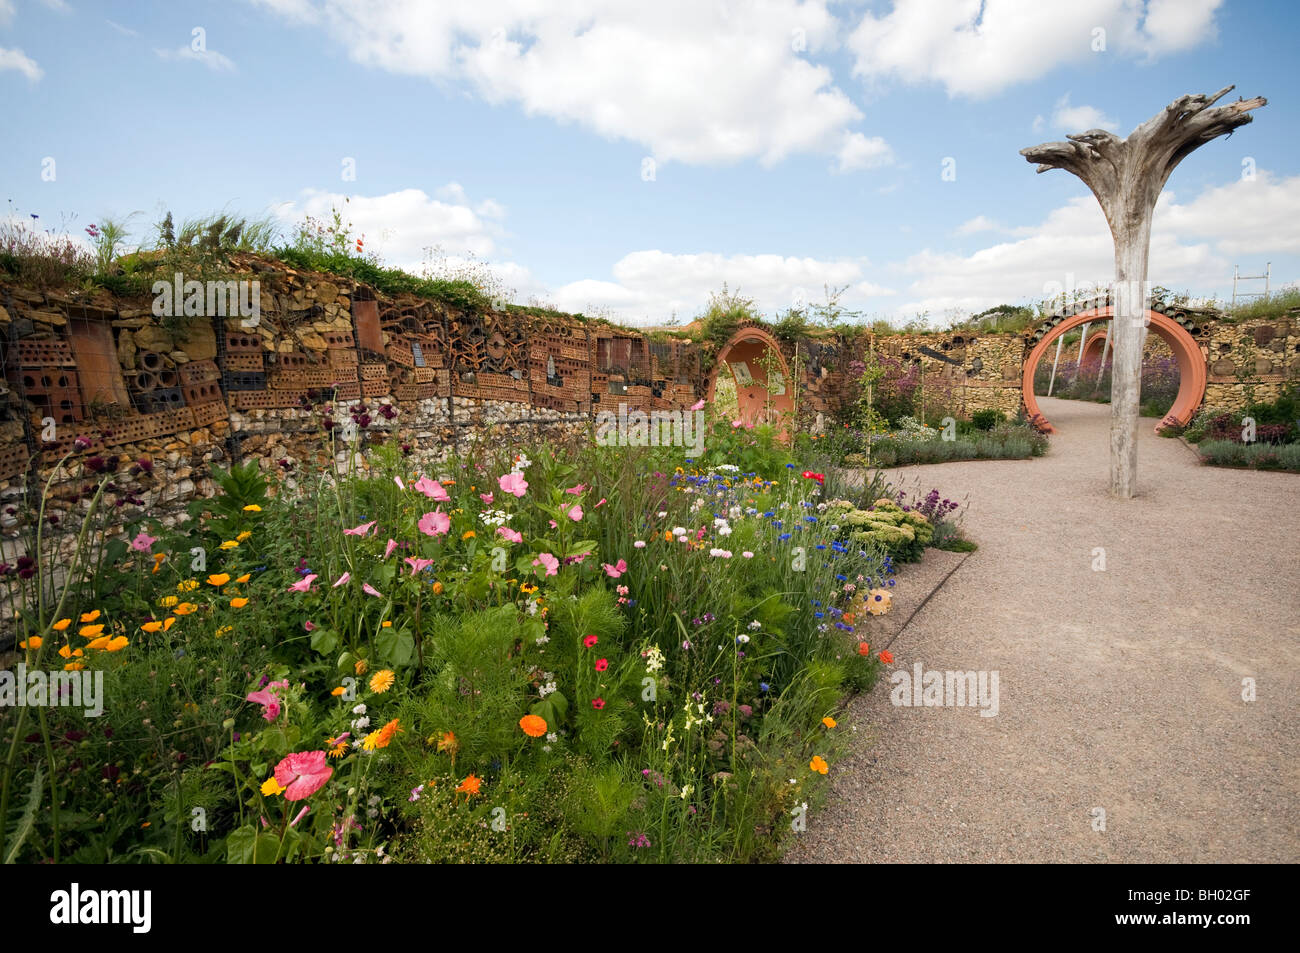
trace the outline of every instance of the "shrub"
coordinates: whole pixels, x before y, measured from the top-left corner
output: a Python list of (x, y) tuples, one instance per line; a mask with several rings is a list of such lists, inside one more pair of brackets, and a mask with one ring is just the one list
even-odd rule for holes
[(971, 422), (974, 429), (982, 431), (989, 431), (997, 424), (1005, 421), (1005, 414), (995, 409), (976, 410), (971, 416)]

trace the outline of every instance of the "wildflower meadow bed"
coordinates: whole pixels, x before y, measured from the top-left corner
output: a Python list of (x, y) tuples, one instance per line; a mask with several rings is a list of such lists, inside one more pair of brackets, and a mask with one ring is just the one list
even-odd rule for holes
[[(687, 461), (673, 448), (607, 448), (585, 443), (474, 451), (429, 472), (415, 471), (397, 446), (351, 447), (346, 474), (297, 474), (297, 492), (252, 463), (218, 475), (222, 494), (193, 506), (192, 519), (169, 531), (142, 513), (121, 539), (102, 536), (105, 474), (93, 485), (76, 555), (56, 577), (37, 543), (8, 590), (17, 627), (15, 654), (5, 661), (0, 857), (19, 862), (738, 862), (771, 860), (835, 763), (845, 740), (840, 708), (849, 692), (869, 689), (892, 658), (871, 645), (870, 618), (889, 610), (896, 562), (917, 559), (951, 509), (933, 494), (918, 508), (894, 497), (878, 480), (834, 499), (831, 479), (807, 469), (763, 429), (737, 434), (722, 424), (704, 459)], [(68, 689), (102, 685), (102, 712), (68, 706)], [(31, 679), (44, 671), (49, 697), (36, 698)]]

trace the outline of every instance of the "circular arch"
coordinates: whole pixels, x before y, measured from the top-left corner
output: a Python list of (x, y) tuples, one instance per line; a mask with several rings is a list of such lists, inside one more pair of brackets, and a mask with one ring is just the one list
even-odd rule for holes
[[(1169, 412), (1154, 429), (1158, 432), (1168, 426), (1180, 426), (1189, 422), (1203, 399), (1207, 379), (1206, 362), (1193, 336), (1174, 319), (1150, 309), (1146, 313), (1152, 330), (1168, 344), (1176, 360), (1180, 377), (1179, 391)], [(1024, 363), (1022, 377), (1022, 396), (1027, 416), (1048, 432), (1055, 432), (1042, 413), (1033, 392), (1034, 374), (1049, 345), (1062, 335), (1086, 322), (1095, 322), (1113, 319), (1113, 307), (1109, 305), (1080, 312), (1067, 317), (1042, 336), (1031, 350)]]
[(1109, 326), (1105, 329), (1091, 336), (1086, 343), (1081, 363), (1085, 365), (1090, 364), (1096, 365), (1102, 358), (1103, 351), (1106, 347), (1109, 334)]
[[(713, 402), (719, 372), (726, 366), (735, 380), (740, 419), (749, 425), (764, 422), (781, 423), (793, 409), (789, 368), (776, 339), (759, 326), (742, 326), (719, 351), (717, 360), (709, 377), (706, 393), (707, 401)], [(774, 380), (769, 391), (767, 366), (772, 364), (771, 354), (775, 356), (780, 380)]]

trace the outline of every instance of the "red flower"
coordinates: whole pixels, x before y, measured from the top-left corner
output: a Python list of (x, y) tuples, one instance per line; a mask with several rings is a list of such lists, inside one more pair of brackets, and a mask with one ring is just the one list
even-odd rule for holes
[(605, 708), (605, 700), (601, 697), (592, 700), (591, 704), (594, 709), (599, 710)]
[(608, 666), (608, 662), (607, 659), (601, 658), (595, 664), (595, 670), (599, 672), (603, 672), (607, 670)]
[(594, 634), (590, 634), (584, 637), (583, 641), (584, 647), (590, 648), (597, 644), (599, 638)]
[(884, 650), (879, 653), (880, 660), (885, 664), (891, 664), (895, 661), (892, 653), (887, 650)]

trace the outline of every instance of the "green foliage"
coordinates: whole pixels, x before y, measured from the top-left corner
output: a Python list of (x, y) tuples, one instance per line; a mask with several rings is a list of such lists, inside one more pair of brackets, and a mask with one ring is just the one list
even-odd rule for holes
[(1300, 472), (1300, 444), (1287, 444), (1277, 445), (1256, 443), (1246, 444), (1225, 440), (1205, 440), (1199, 444), (1198, 449), (1203, 463), (1216, 466)]
[(971, 422), (973, 429), (981, 431), (991, 431), (995, 425), (1005, 421), (1005, 414), (995, 409), (984, 409), (973, 412), (971, 416)]

